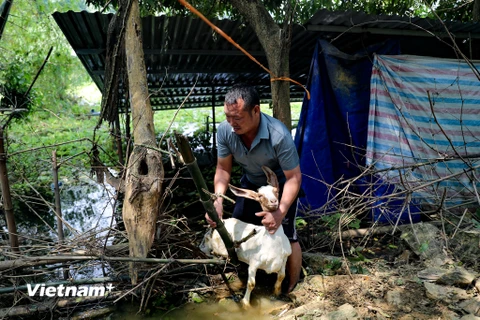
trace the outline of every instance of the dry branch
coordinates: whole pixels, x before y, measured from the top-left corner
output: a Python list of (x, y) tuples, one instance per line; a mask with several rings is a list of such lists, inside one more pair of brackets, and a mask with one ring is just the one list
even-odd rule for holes
[(19, 306), (15, 306), (8, 308), (0, 309), (0, 319), (11, 317), (26, 316), (32, 316), (37, 313), (42, 312), (47, 312), (53, 310), (54, 308), (58, 308), (75, 307), (79, 305), (95, 302), (110, 301), (116, 299), (122, 295), (122, 292), (116, 292), (103, 297), (78, 297), (70, 299), (61, 299), (57, 301), (52, 300), (44, 302), (33, 304)]

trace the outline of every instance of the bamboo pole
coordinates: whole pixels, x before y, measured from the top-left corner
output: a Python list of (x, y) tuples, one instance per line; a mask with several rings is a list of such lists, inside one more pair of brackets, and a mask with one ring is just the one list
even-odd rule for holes
[[(64, 241), (64, 236), (62, 216), (60, 197), (60, 193), (58, 179), (58, 172), (59, 166), (57, 163), (57, 155), (56, 150), (53, 150), (52, 153), (53, 178), (54, 189), (55, 201), (55, 209), (57, 221), (57, 226), (58, 242), (60, 246)], [(63, 269), (63, 275), (64, 279), (69, 279), (69, 273), (67, 269)]]
[(0, 181), (3, 200), (3, 209), (5, 214), (9, 236), (10, 245), (13, 252), (19, 252), (19, 242), (18, 240), (16, 224), (13, 211), (9, 181), (8, 177), (7, 164), (6, 166), (7, 158), (4, 143), (5, 133), (4, 126), (0, 126)]
[(186, 137), (182, 135), (175, 133), (177, 144), (186, 166), (192, 177), (197, 188), (203, 206), (212, 220), (216, 223), (216, 229), (219, 233), (225, 245), (232, 263), (236, 264), (238, 261), (233, 242), (221, 219), (219, 218), (213, 205), (211, 197), (205, 192), (202, 190), (208, 190), (205, 182), (196, 160)]
[(224, 264), (225, 260), (215, 259), (170, 259), (148, 258), (126, 257), (93, 256), (93, 255), (88, 256), (82, 255), (60, 255), (56, 256), (48, 256), (26, 257), (20, 259), (4, 261), (0, 261), (0, 271), (11, 269), (29, 267), (41, 265), (51, 264), (68, 261), (84, 261), (95, 260), (110, 261), (133, 262), (150, 263), (165, 264), (175, 262), (183, 264)]
[(7, 23), (7, 19), (8, 19), (11, 6), (12, 6), (13, 0), (5, 0), (0, 6), (0, 38), (1, 40), (2, 36), (5, 26)]

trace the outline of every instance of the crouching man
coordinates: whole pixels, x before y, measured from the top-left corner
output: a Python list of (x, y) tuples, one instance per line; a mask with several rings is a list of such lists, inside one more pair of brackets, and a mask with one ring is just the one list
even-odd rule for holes
[[(233, 213), (233, 217), (245, 222), (265, 226), (269, 233), (274, 234), (282, 223), (286, 237), (291, 241), (292, 253), (287, 260), (288, 286), (288, 292), (292, 291), (299, 279), (302, 265), (302, 254), (295, 228), (296, 204), (301, 182), (301, 174), (298, 155), (290, 132), (282, 122), (261, 112), (259, 96), (255, 88), (243, 85), (234, 85), (225, 96), (224, 111), (227, 119), (219, 125), (217, 133), (218, 149), (218, 158), (214, 183), (215, 193), (225, 194), (230, 181), (233, 159), (243, 168), (244, 175), (241, 180), (241, 188), (255, 190), (267, 184), (266, 176), (262, 170), (262, 166), (266, 166), (273, 170), (277, 176), (280, 186), (280, 202), (277, 210), (272, 212), (266, 212), (262, 210), (258, 202), (250, 199), (238, 198)], [(219, 197), (213, 202), (220, 219), (223, 215), (223, 198)], [(215, 223), (206, 215), (206, 219), (211, 226), (215, 228)]]

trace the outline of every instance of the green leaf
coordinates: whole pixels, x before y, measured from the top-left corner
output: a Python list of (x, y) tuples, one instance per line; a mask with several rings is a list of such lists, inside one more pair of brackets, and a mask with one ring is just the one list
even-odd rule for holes
[(421, 253), (423, 253), (427, 251), (429, 246), (428, 242), (423, 242), (419, 249), (420, 254)]

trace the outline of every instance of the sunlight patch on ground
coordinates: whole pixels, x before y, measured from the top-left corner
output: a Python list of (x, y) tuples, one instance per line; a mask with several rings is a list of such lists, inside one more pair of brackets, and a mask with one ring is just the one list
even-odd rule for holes
[(81, 87), (77, 90), (76, 95), (82, 98), (82, 102), (83, 100), (86, 104), (93, 105), (98, 105), (101, 103), (102, 95), (100, 91), (94, 83), (91, 83), (91, 84)]

